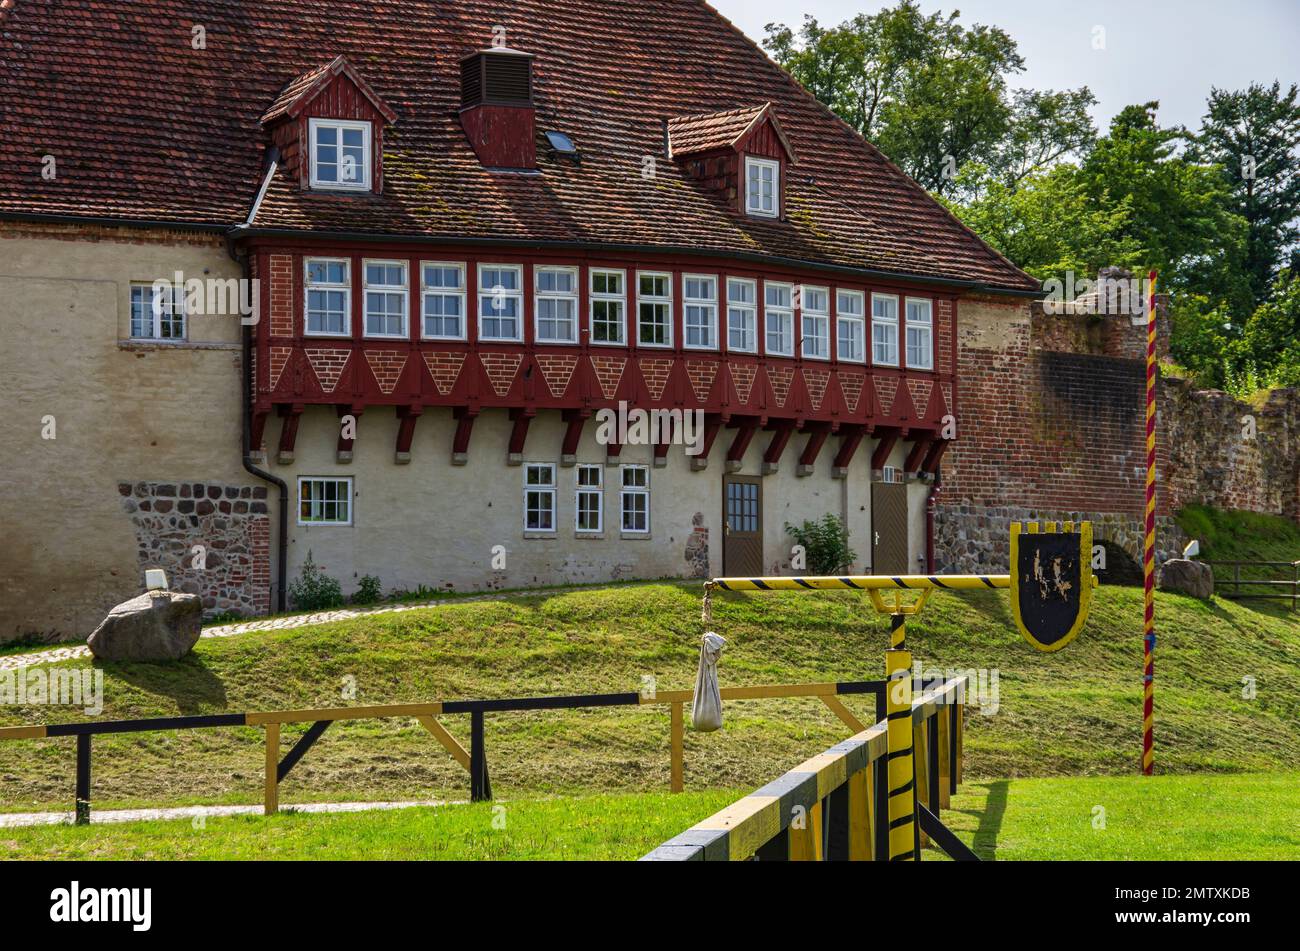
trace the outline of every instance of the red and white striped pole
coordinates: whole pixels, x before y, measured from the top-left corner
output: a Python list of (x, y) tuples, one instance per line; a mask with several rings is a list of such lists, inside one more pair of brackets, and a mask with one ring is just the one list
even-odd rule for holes
[(1155, 647), (1154, 604), (1156, 525), (1156, 290), (1157, 274), (1153, 269), (1149, 274), (1149, 288), (1147, 306), (1146, 445), (1147, 453), (1144, 554), (1144, 674), (1142, 774), (1152, 775), (1154, 761), (1153, 738), (1154, 654)]

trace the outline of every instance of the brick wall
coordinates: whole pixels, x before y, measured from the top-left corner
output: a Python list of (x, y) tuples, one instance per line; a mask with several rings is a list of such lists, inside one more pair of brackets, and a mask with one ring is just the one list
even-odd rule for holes
[[(1145, 327), (1124, 316), (1050, 315), (1038, 304), (972, 297), (961, 301), (958, 312), (958, 438), (945, 457), (936, 509), (935, 550), (937, 571), (1006, 570), (1009, 523), (1018, 520), (1093, 520), (1095, 538), (1121, 547), (1140, 563), (1145, 492)], [(1186, 541), (1172, 516), (1190, 502), (1300, 518), (1300, 390), (1276, 391), (1262, 407), (1253, 408), (1217, 391), (1194, 391), (1185, 381), (1161, 378), (1157, 390), (1157, 561), (1178, 555)], [(1167, 352), (1168, 324), (1162, 301), (1157, 316), (1157, 353)]]

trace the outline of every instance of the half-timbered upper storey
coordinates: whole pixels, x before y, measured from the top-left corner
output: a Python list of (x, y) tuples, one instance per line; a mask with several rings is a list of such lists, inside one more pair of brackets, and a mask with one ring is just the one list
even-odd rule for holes
[[(12, 0), (0, 11), (0, 90), (7, 133), (0, 138), (0, 215), (177, 225), (224, 232), (261, 284), (254, 406), (258, 431), (272, 412), (293, 416), (307, 403), (394, 406), (412, 422), (425, 406), (448, 406), (467, 420), (486, 407), (506, 407), (525, 419), (542, 407), (580, 417), (619, 400), (800, 427), (856, 425), (933, 433), (954, 406), (955, 328), (963, 293), (1033, 295), (1036, 283), (984, 244), (701, 0), (524, 0), (504, 6), (479, 0), (287, 0), (251, 5), (142, 0), (114, 5)], [(141, 330), (185, 334), (177, 301), (150, 315), (141, 296)]]

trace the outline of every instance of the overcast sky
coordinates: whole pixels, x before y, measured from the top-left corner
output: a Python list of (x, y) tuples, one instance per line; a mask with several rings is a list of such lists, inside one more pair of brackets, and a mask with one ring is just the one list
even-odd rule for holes
[[(924, 12), (960, 10), (963, 25), (979, 23), (1001, 27), (1017, 41), (1028, 70), (1012, 80), (1012, 87), (1063, 89), (1087, 85), (1100, 102), (1092, 113), (1101, 130), (1124, 105), (1159, 100), (1161, 124), (1199, 126), (1210, 87), (1239, 89), (1253, 82), (1300, 82), (1300, 0), (987, 0), (941, 3), (921, 0)], [(873, 13), (895, 3), (865, 0), (710, 0), (716, 8), (759, 43), (766, 23), (778, 21), (797, 28), (805, 13), (814, 15), (823, 26), (835, 25), (861, 12)], [(1094, 29), (1104, 28), (1105, 49), (1093, 49)]]

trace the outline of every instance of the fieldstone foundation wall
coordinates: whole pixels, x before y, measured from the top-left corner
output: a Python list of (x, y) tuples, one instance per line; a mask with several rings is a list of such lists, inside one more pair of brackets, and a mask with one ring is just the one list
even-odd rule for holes
[[(1140, 566), (1143, 559), (1143, 527), (1140, 519), (1129, 514), (1069, 511), (1054, 511), (1017, 507), (978, 507), (964, 504), (954, 505), (939, 504), (936, 508), (935, 529), (935, 549), (936, 571), (943, 573), (1003, 573), (1008, 570), (1010, 529), (1011, 522), (1048, 521), (1092, 521), (1094, 546), (1108, 542), (1122, 549)], [(1171, 516), (1157, 516), (1156, 564), (1170, 558), (1179, 558), (1188, 539)]]
[(270, 526), (266, 487), (184, 482), (122, 482), (118, 487), (124, 508), (134, 524), (141, 577), (146, 568), (164, 568), (172, 589), (201, 596), (205, 616), (234, 611), (244, 615), (260, 615), (270, 611)]

